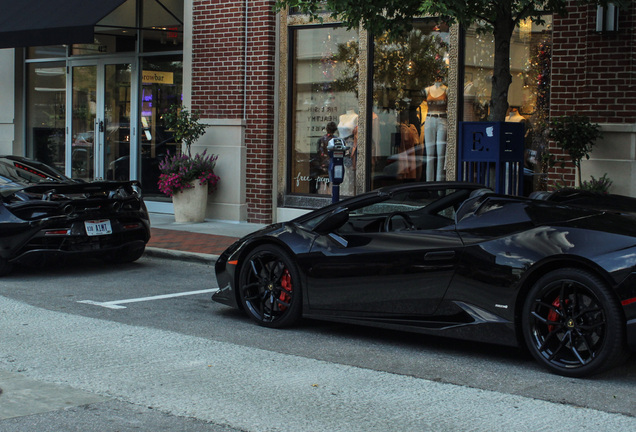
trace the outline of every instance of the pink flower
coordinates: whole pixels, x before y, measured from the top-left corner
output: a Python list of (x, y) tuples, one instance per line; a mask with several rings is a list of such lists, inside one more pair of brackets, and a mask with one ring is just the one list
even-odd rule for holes
[(217, 183), (221, 180), (218, 176), (214, 174), (214, 170), (218, 155), (206, 155), (206, 150), (201, 154), (196, 154), (193, 158), (186, 155), (177, 155), (171, 156), (169, 153), (164, 160), (160, 162), (159, 166), (160, 172), (158, 183), (159, 190), (169, 196), (188, 188), (193, 187), (191, 183), (198, 179), (201, 185), (208, 184), (208, 193), (212, 193), (216, 189)]

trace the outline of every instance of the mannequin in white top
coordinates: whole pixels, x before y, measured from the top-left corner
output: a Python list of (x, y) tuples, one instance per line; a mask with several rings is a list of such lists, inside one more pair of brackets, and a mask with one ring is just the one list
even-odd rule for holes
[(351, 110), (347, 110), (347, 112), (339, 117), (338, 131), (341, 138), (345, 139), (353, 135), (353, 131), (358, 124), (358, 115), (355, 111)]

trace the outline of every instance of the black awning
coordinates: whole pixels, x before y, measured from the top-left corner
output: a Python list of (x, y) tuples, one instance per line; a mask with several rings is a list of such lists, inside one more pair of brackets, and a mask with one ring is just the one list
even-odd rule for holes
[(82, 43), (93, 43), (94, 27), (102, 19), (127, 0), (0, 0), (0, 48), (4, 48), (51, 45)]

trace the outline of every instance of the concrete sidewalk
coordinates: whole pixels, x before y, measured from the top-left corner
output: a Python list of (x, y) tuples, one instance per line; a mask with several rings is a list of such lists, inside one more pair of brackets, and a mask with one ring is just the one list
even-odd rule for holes
[(207, 220), (202, 223), (175, 223), (174, 215), (157, 213), (150, 213), (151, 227), (151, 238), (146, 249), (146, 255), (157, 256), (175, 259), (193, 260), (211, 264), (215, 262), (218, 257), (224, 250), (238, 239), (265, 226), (265, 225), (242, 222)]

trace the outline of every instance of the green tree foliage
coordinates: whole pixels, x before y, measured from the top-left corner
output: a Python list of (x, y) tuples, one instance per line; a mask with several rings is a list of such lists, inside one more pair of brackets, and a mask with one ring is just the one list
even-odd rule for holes
[(190, 150), (191, 146), (198, 138), (204, 134), (206, 125), (199, 122), (200, 114), (198, 110), (191, 113), (184, 107), (175, 104), (170, 106), (168, 110), (161, 118), (168, 130), (173, 132), (174, 136), (176, 142), (185, 144), (189, 158), (191, 155)]
[[(276, 0), (276, 10), (292, 7), (303, 13), (308, 14), (314, 19), (321, 20), (325, 10), (349, 28), (361, 26), (377, 37), (385, 33), (398, 37), (411, 30), (413, 17), (422, 16), (435, 16), (449, 24), (457, 23), (467, 27), (474, 24), (478, 25), (482, 31), (492, 32), (495, 41), (494, 64), (491, 99), (491, 121), (504, 121), (508, 107), (508, 92), (512, 79), (510, 71), (510, 48), (513, 31), (523, 20), (530, 18), (540, 24), (545, 13), (557, 13), (562, 15), (566, 13), (567, 0)], [(607, 0), (579, 0), (580, 3), (607, 3)], [(617, 0), (613, 3), (625, 3), (630, 0)]]
[[(583, 184), (581, 180), (581, 162), (583, 158), (590, 159), (589, 155), (596, 141), (602, 135), (598, 124), (590, 122), (588, 117), (576, 115), (553, 118), (550, 124), (550, 132), (549, 137), (570, 156), (570, 160), (574, 164), (578, 171), (578, 179), (579, 185)], [(554, 165), (557, 161), (555, 160), (550, 164)], [(561, 161), (562, 167), (565, 161)]]

